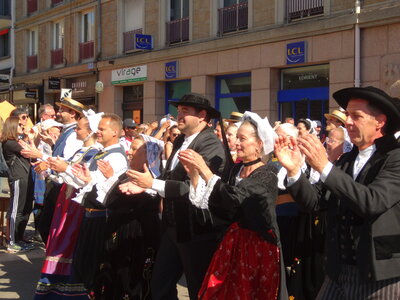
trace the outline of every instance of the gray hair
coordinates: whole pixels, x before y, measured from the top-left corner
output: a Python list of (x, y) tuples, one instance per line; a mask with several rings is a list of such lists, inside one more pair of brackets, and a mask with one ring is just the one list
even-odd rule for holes
[(282, 131), (286, 136), (291, 136), (297, 138), (298, 136), (298, 131), (296, 127), (293, 124), (289, 123), (285, 123), (281, 124), (275, 128), (275, 131), (279, 136), (278, 131)]

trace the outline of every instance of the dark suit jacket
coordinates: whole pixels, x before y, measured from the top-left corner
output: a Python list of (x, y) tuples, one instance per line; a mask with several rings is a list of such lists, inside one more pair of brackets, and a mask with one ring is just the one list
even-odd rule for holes
[[(165, 206), (173, 207), (175, 225), (177, 233), (177, 238), (179, 242), (190, 241), (194, 235), (211, 232), (223, 227), (230, 222), (215, 217), (207, 210), (200, 209), (191, 204), (189, 197), (190, 180), (180, 161), (173, 170), (169, 170), (173, 158), (176, 152), (181, 146), (184, 140), (184, 134), (177, 137), (174, 143), (173, 149), (161, 178), (166, 180), (165, 189), (164, 209), (163, 222), (169, 217), (165, 215)], [(204, 159), (214, 174), (222, 175), (226, 162), (224, 149), (222, 144), (210, 128), (204, 128), (187, 148), (192, 149), (200, 154)]]
[(353, 225), (353, 233), (356, 257), (356, 264), (361, 276), (365, 280), (382, 280), (400, 276), (400, 149), (393, 135), (387, 135), (375, 141), (376, 151), (363, 168), (357, 178), (353, 181), (352, 174), (354, 161), (359, 151), (355, 146), (352, 151), (343, 155), (333, 168), (324, 183), (320, 182), (312, 186), (304, 175), (288, 189), (293, 198), (307, 210), (327, 209), (327, 230), (326, 239), (327, 273), (332, 279), (336, 279), (340, 271), (341, 265), (339, 254), (339, 219), (345, 211), (353, 213), (357, 220)]

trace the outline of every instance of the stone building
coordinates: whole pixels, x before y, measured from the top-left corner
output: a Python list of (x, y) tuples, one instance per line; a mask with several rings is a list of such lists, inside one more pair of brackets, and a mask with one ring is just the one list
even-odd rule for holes
[(400, 1), (392, 0), (197, 0), (16, 0), (16, 17), (15, 32), (16, 56), (14, 86), (14, 102), (27, 102), (23, 92), (28, 89), (37, 90), (37, 98), (28, 101), (52, 103), (60, 98), (60, 88), (72, 88), (72, 97), (86, 104), (96, 105), (100, 111), (114, 112), (124, 117), (134, 117), (137, 122), (145, 122), (160, 118), (167, 113), (176, 113), (167, 103), (190, 91), (207, 95), (226, 118), (233, 111), (251, 110), (268, 117), (272, 121), (289, 116), (323, 120), (323, 113), (336, 106), (330, 95), (342, 87), (374, 85), (396, 96), (400, 96)]

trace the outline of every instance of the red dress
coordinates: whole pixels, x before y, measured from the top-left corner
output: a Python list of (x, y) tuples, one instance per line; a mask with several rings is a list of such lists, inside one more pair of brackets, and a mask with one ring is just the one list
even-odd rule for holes
[(242, 300), (269, 299), (277, 299), (280, 279), (279, 248), (275, 245), (266, 241), (257, 232), (250, 230), (241, 228), (237, 223), (233, 223), (229, 228), (213, 257), (199, 293), (199, 299), (238, 299)]
[(228, 184), (218, 180), (213, 187), (208, 202), (209, 210), (217, 217), (233, 220), (224, 236), (210, 263), (201, 288), (198, 294), (199, 299), (206, 300), (211, 299), (270, 300), (287, 298), (279, 239), (279, 233), (276, 221), (275, 206), (277, 194), (277, 179), (275, 169), (270, 165), (260, 167), (256, 169), (246, 178), (238, 179), (242, 164), (234, 165), (230, 173)]

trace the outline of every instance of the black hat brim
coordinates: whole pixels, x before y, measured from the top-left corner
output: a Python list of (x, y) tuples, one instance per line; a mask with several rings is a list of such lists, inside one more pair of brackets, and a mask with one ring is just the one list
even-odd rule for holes
[(346, 88), (333, 93), (333, 97), (336, 101), (342, 108), (347, 109), (348, 104), (351, 99), (363, 99), (368, 101), (368, 102), (381, 109), (383, 113), (387, 116), (387, 132), (390, 133), (400, 130), (400, 110), (396, 106), (394, 102), (395, 100), (391, 97), (382, 91), (378, 89), (372, 87), (358, 88), (354, 87), (352, 88)]
[(219, 111), (210, 106), (197, 103), (181, 101), (177, 101), (169, 100), (168, 103), (176, 107), (177, 107), (180, 105), (195, 107), (201, 109), (203, 109), (207, 111), (209, 116), (211, 119), (220, 118), (221, 115)]

